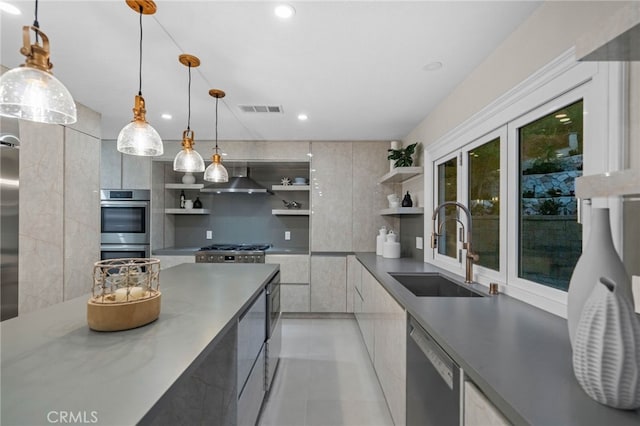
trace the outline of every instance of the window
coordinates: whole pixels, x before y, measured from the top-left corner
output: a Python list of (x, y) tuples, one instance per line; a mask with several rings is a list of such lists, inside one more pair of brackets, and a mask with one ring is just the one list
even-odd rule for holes
[[(425, 168), (425, 176), (433, 177), (433, 184), (425, 178), (425, 188), (433, 206), (446, 201), (458, 201), (471, 209), (473, 249), (479, 256), (474, 272), (474, 280), (486, 285), (490, 282), (498, 282), (505, 293), (560, 316), (566, 316), (567, 289), (571, 275), (582, 250), (583, 235), (589, 233), (588, 221), (584, 226), (577, 223), (577, 200), (574, 193), (575, 179), (585, 174), (596, 174), (623, 168), (624, 127), (619, 120), (627, 115), (623, 101), (628, 91), (623, 64), (614, 63), (576, 62), (573, 50), (567, 52), (427, 147)], [(464, 275), (464, 256), (459, 256), (460, 245), (456, 236), (457, 218), (452, 210), (447, 212), (437, 225), (443, 227), (436, 251), (425, 251), (425, 260), (459, 275)], [(616, 213), (621, 211), (621, 202), (610, 198), (592, 200), (593, 206), (610, 208), (614, 243), (621, 243), (620, 222)], [(589, 207), (584, 204), (585, 217), (589, 217)]]
[(467, 153), (468, 163), (468, 203), (472, 216), (472, 232), (473, 249), (479, 256), (477, 264), (493, 270), (499, 271), (500, 259), (500, 139), (499, 137), (471, 150)]
[(577, 203), (574, 195), (575, 179), (582, 175), (583, 161), (583, 101), (582, 100), (555, 111), (523, 126), (518, 129), (519, 149), (519, 259), (518, 276), (544, 285), (566, 291), (574, 267), (581, 253), (582, 243), (582, 227), (576, 221)]
[[(439, 253), (446, 256), (457, 258), (457, 242), (456, 235), (457, 233), (456, 210), (455, 206), (446, 206), (439, 212), (438, 221), (438, 232), (440, 236), (437, 244)], [(438, 165), (438, 180), (439, 184), (438, 193), (438, 206), (446, 201), (457, 201), (457, 175), (458, 171), (456, 157)]]

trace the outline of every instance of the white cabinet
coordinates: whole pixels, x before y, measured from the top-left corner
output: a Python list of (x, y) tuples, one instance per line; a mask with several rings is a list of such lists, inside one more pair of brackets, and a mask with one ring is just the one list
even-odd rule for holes
[(309, 312), (310, 308), (309, 264), (309, 255), (287, 255), (269, 254), (265, 256), (265, 263), (272, 264), (279, 264), (281, 277), (281, 306), (282, 312)]
[(374, 251), (376, 231), (383, 225), (390, 229), (398, 229), (399, 222), (398, 218), (387, 216), (383, 217), (374, 213), (387, 206), (387, 189), (378, 184), (377, 179), (388, 166), (387, 153), (388, 144), (381, 142), (364, 141), (344, 142), (314, 142), (311, 145), (312, 154), (310, 179), (311, 200), (311, 250), (315, 252), (335, 252)]
[(101, 188), (151, 189), (152, 183), (152, 159), (149, 157), (138, 156), (123, 154), (117, 151), (117, 142), (114, 140), (102, 140), (101, 145), (100, 176)]
[(117, 151), (117, 142), (114, 140), (102, 140), (101, 144), (100, 171), (100, 188), (112, 188), (117, 189), (122, 188), (122, 154)]
[(375, 287), (379, 285), (373, 275), (363, 267), (362, 272), (362, 282), (361, 286), (362, 308), (361, 319), (360, 324), (364, 342), (370, 357), (373, 364), (375, 360), (374, 347), (374, 325), (375, 303)]
[(374, 366), (393, 419), (396, 425), (406, 424), (406, 336), (407, 318), (405, 309), (395, 301), (395, 300), (377, 280), (374, 287), (375, 296), (374, 329)]
[(352, 144), (348, 142), (312, 142), (311, 179), (312, 183), (311, 202), (312, 217), (311, 222), (311, 251), (340, 252), (348, 252), (352, 251), (352, 170)]
[(464, 386), (464, 426), (506, 426), (511, 424), (490, 401), (486, 397), (471, 381), (465, 381)]
[(311, 255), (310, 278), (311, 292), (310, 296), (311, 304), (311, 312), (346, 312), (346, 256), (316, 255)]
[(407, 317), (405, 309), (399, 304), (395, 300), (375, 278), (375, 277), (358, 262), (360, 266), (360, 282), (354, 279), (354, 311), (368, 352), (373, 364), (395, 424), (401, 425), (406, 423), (406, 328)]
[(152, 183), (152, 178), (151, 174), (152, 168), (152, 161), (151, 157), (122, 154), (122, 188), (151, 189)]
[(361, 296), (355, 293), (357, 288), (358, 293), (361, 289), (362, 269), (363, 268), (357, 259), (355, 255), (347, 255), (347, 289), (346, 294), (347, 308), (347, 312), (356, 312), (354, 309), (354, 305), (356, 298)]

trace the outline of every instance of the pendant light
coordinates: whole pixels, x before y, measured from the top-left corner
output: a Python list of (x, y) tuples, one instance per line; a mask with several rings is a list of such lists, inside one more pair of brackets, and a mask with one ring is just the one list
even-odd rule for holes
[(193, 149), (194, 141), (194, 133), (190, 128), (191, 105), (190, 101), (191, 81), (191, 68), (200, 66), (200, 60), (195, 56), (187, 54), (183, 54), (179, 56), (179, 62), (188, 67), (189, 71), (188, 90), (188, 116), (187, 129), (183, 132), (182, 149), (175, 157), (173, 165), (173, 170), (179, 172), (202, 172), (205, 170), (204, 161), (200, 154)]
[[(69, 91), (51, 72), (53, 65), (50, 61), (49, 38), (39, 29), (38, 14), (38, 0), (35, 1), (35, 19), (32, 26), (23, 26), (23, 46), (19, 52), (26, 57), (25, 63), (3, 74), (0, 78), (0, 115), (42, 123), (53, 124), (71, 124), (77, 121), (76, 105)], [(35, 43), (30, 45), (30, 30), (35, 31)], [(40, 37), (43, 44), (38, 43)]]
[(228, 182), (228, 173), (226, 169), (222, 164), (221, 157), (218, 152), (219, 151), (218, 144), (218, 101), (225, 96), (225, 92), (218, 89), (211, 89), (209, 92), (210, 96), (216, 98), (215, 117), (215, 152), (212, 158), (212, 164), (209, 165), (205, 171), (204, 176), (204, 180), (214, 182), (221, 183)]
[(142, 156), (157, 156), (163, 154), (163, 146), (161, 138), (157, 132), (146, 120), (145, 116), (146, 112), (145, 101), (142, 94), (142, 14), (149, 15), (156, 13), (156, 4), (151, 0), (126, 0), (127, 5), (136, 12), (140, 14), (139, 24), (140, 28), (139, 57), (139, 91), (135, 98), (133, 111), (134, 115), (132, 122), (127, 125), (120, 131), (117, 141), (117, 150), (126, 154)]

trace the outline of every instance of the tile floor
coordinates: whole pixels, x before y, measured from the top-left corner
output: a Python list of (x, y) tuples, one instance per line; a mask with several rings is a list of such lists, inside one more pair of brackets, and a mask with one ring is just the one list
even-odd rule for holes
[(279, 368), (269, 397), (266, 401), (259, 422), (261, 426), (317, 426), (394, 425), (355, 319), (283, 319), (283, 346)]

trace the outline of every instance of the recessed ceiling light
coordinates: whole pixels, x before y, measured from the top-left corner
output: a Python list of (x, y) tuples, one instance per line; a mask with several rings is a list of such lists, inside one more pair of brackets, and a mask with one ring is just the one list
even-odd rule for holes
[(279, 18), (286, 19), (290, 18), (295, 14), (295, 10), (291, 5), (287, 4), (281, 4), (277, 6), (276, 6), (274, 10), (275, 15), (279, 17)]
[(560, 118), (558, 119), (562, 118), (567, 117), (567, 114), (561, 113), (560, 114), (556, 114), (555, 117), (556, 118)]
[(167, 113), (163, 113), (161, 116), (161, 118), (166, 119), (164, 120), (168, 120), (172, 119), (172, 115)]
[(560, 120), (558, 121), (563, 122), (567, 122), (571, 120), (570, 118), (566, 117), (564, 118), (560, 118)]
[(302, 113), (297, 116), (298, 120), (303, 121), (307, 120), (308, 118), (308, 116), (306, 114)]
[(437, 61), (426, 64), (422, 69), (425, 71), (434, 71), (439, 69), (443, 67), (443, 63), (438, 61)]
[(8, 14), (17, 15), (21, 15), (21, 11), (17, 7), (10, 4), (6, 2), (0, 1), (0, 11), (10, 13)]

